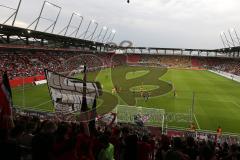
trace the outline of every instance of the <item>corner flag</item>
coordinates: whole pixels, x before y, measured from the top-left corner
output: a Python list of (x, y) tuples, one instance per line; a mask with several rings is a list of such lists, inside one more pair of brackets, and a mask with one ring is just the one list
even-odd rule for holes
[(0, 82), (0, 128), (5, 129), (9, 129), (13, 127), (12, 110), (12, 94), (10, 86), (8, 77), (6, 73), (4, 73), (2, 77), (2, 82)]

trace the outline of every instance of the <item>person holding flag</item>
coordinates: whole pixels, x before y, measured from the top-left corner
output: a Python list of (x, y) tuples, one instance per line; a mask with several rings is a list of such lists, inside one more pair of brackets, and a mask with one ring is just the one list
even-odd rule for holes
[(13, 105), (12, 100), (12, 94), (10, 86), (8, 77), (6, 72), (5, 72), (2, 77), (2, 81), (0, 83), (0, 129), (6, 129), (6, 130), (10, 129), (14, 127), (12, 115), (12, 109)]

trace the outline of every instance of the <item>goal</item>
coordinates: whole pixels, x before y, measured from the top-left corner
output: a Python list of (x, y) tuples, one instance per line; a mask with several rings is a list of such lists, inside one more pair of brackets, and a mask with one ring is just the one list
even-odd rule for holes
[(117, 123), (136, 123), (136, 118), (140, 119), (146, 127), (147, 126), (153, 126), (164, 127), (165, 115), (165, 111), (164, 109), (160, 109), (152, 108), (141, 107), (122, 105), (118, 105), (114, 110), (113, 112), (117, 114), (117, 120), (116, 118)]

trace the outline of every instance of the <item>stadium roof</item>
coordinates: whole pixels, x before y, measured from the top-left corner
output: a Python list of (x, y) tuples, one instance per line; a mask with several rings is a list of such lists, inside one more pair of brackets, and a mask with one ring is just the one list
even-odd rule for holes
[(84, 47), (93, 48), (102, 46), (103, 47), (107, 46), (108, 45), (103, 43), (92, 41), (86, 40), (70, 37), (43, 32), (16, 27), (5, 25), (0, 24), (0, 44), (18, 44), (33, 45), (53, 47), (60, 47), (64, 48), (75, 47)]
[(37, 50), (38, 49), (42, 50), (73, 51), (95, 51), (99, 52), (114, 51), (121, 53), (125, 53), (129, 54), (133, 53), (146, 54), (157, 54), (176, 55), (197, 56), (221, 57), (240, 58), (240, 46), (236, 47), (215, 49), (202, 49), (180, 48), (172, 48), (140, 47), (127, 47), (117, 46), (113, 44), (108, 44), (92, 41), (70, 37), (49, 33), (26, 29), (12, 26), (4, 25), (0, 24), (0, 48), (14, 49), (18, 48), (19, 49), (33, 49)]

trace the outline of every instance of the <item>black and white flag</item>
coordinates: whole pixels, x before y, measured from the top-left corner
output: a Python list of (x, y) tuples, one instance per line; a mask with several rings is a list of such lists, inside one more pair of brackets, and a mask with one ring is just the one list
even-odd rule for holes
[[(81, 111), (83, 94), (83, 80), (78, 79), (69, 77), (47, 70), (45, 70), (45, 73), (49, 90), (55, 109), (55, 112), (63, 114), (67, 114), (72, 113), (79, 111)], [(88, 81), (87, 83), (86, 81), (86, 96), (87, 102), (88, 104), (92, 104), (94, 102), (94, 98), (99, 96), (103, 93), (102, 92), (101, 86), (99, 82), (92, 82)]]

